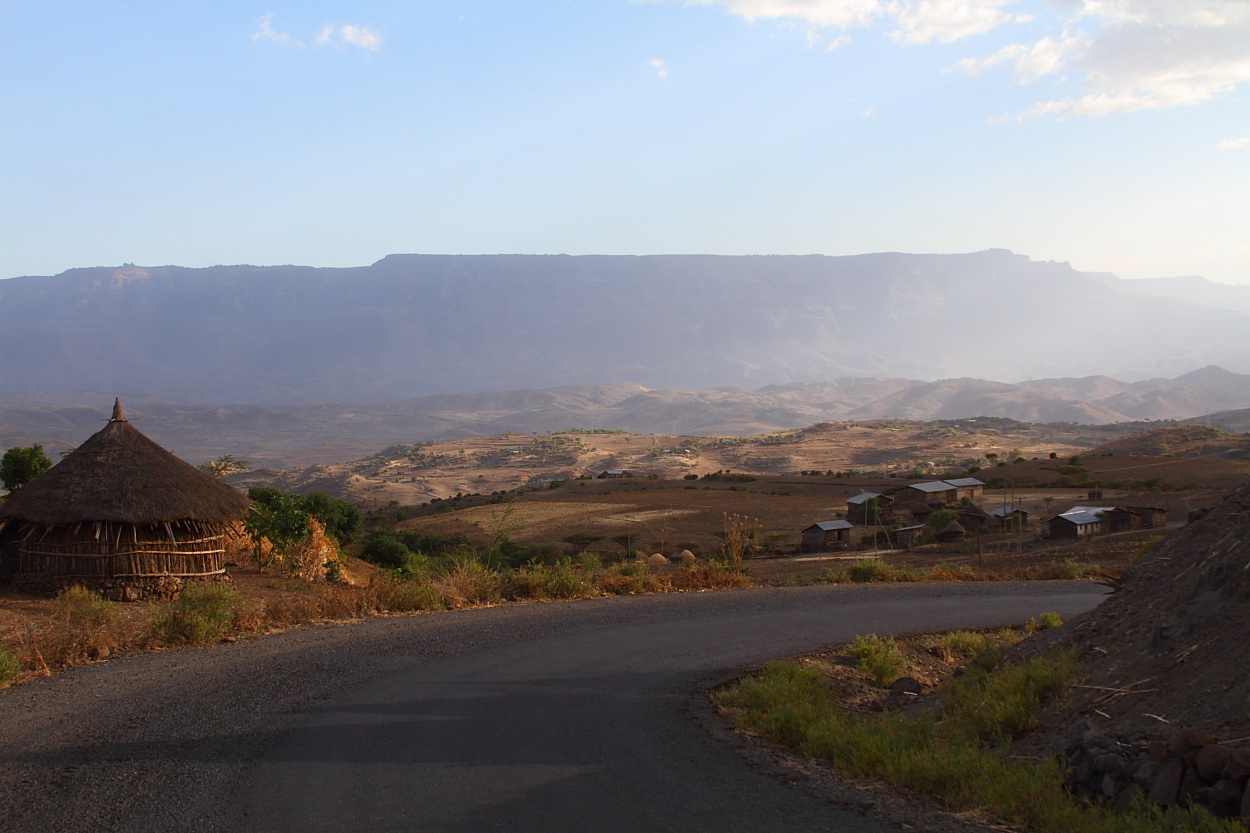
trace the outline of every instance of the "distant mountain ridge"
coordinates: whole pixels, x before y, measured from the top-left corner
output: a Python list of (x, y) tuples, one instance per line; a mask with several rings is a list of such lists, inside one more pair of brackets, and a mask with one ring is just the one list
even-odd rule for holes
[[(372, 405), (254, 405), (207, 406), (136, 397), (124, 402), (130, 420), (153, 439), (195, 464), (228, 453), (262, 464), (282, 467), (354, 460), (393, 444), (581, 428), (622, 430), (637, 434), (680, 435), (750, 435), (805, 427), (819, 422), (892, 418), (927, 420), (994, 416), (1038, 423), (1069, 422), (1088, 424), (1195, 418), (1236, 431), (1246, 431), (1250, 402), (1250, 376), (1210, 366), (1175, 378), (1125, 383), (1104, 376), (1037, 380), (1016, 385), (973, 379), (954, 379), (932, 382), (898, 379), (835, 379), (822, 382), (769, 386), (752, 391), (730, 387), (689, 390), (654, 390), (634, 383), (436, 396)], [(0, 398), (0, 448), (42, 442), (50, 454), (76, 444), (100, 428), (108, 417), (111, 396), (67, 404)]]
[[(1001, 250), (957, 255), (876, 254), (853, 256), (479, 256), (391, 255), (367, 267), (336, 269), (290, 266), (136, 267), (74, 269), (56, 276), (0, 280), (0, 394), (30, 396), (94, 392), (207, 404), (380, 403), (441, 394), (636, 383), (652, 390), (703, 390), (718, 386), (751, 388), (851, 377), (928, 379), (962, 377), (1004, 380), (1081, 377), (1101, 373), (1133, 381), (1174, 375), (1212, 364), (1250, 373), (1250, 314), (1132, 292), (1054, 262), (1041, 263)], [(1126, 389), (1123, 403), (1099, 403), (1089, 418), (1169, 406), (1134, 400), (1141, 393)], [(931, 410), (947, 393), (925, 406), (898, 388), (898, 409)], [(980, 393), (987, 409), (1008, 391), (986, 387)], [(1054, 392), (1038, 387), (1035, 409), (1039, 415)]]

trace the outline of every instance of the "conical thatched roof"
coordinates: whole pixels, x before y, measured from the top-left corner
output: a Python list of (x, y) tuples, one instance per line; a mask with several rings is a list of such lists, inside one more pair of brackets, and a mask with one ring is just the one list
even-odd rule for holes
[(12, 494), (0, 508), (0, 520), (13, 520), (51, 526), (100, 521), (148, 525), (184, 520), (213, 524), (237, 520), (246, 512), (249, 501), (232, 487), (164, 450), (129, 424), (117, 401), (110, 422), (52, 468)]

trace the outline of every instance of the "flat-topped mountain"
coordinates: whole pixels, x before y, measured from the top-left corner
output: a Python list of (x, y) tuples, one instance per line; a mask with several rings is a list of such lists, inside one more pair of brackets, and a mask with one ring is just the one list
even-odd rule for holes
[(632, 382), (654, 389), (756, 388), (840, 377), (979, 378), (1002, 380), (1107, 374), (1129, 380), (1182, 373), (1214, 362), (1233, 371), (1250, 371), (1249, 315), (1121, 290), (1064, 265), (993, 250), (963, 255), (759, 256), (473, 256), (391, 255), (368, 267), (336, 269), (289, 266), (136, 267), (76, 269), (54, 276), (0, 280), (0, 392), (12, 394), (120, 393), (204, 403), (384, 402), (438, 394)]

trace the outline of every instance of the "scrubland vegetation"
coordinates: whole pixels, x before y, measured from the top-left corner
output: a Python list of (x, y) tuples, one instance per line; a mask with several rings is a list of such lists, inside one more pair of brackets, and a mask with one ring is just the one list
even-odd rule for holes
[(1046, 614), (1021, 629), (976, 633), (963, 631), (921, 638), (925, 655), (942, 655), (955, 673), (947, 673), (925, 700), (870, 710), (842, 701), (848, 683), (836, 674), (838, 659), (853, 667), (869, 686), (886, 687), (909, 669), (896, 640), (863, 634), (830, 661), (796, 660), (768, 664), (760, 672), (712, 695), (715, 703), (742, 728), (803, 755), (827, 761), (845, 776), (882, 780), (932, 799), (948, 810), (973, 814), (983, 821), (1044, 833), (1245, 832), (1239, 821), (1217, 819), (1202, 809), (1135, 806), (1126, 812), (1083, 803), (1063, 789), (1063, 767), (1058, 758), (1029, 758), (1012, 754), (1010, 743), (1036, 726), (1039, 709), (1062, 694), (1077, 666), (1073, 651), (1061, 651), (1019, 662), (1003, 661), (1004, 649), (1028, 633), (1060, 624), (1055, 614)]

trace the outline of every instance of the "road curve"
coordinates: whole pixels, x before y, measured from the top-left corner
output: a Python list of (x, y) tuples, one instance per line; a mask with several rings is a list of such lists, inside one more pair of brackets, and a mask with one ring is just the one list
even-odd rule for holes
[(207, 648), (140, 655), (80, 668), (0, 694), (0, 830), (271, 831), (650, 831), (885, 830), (894, 828), (837, 808), (754, 769), (690, 718), (687, 702), (701, 683), (771, 658), (807, 652), (866, 633), (896, 633), (1007, 625), (1050, 610), (1070, 617), (1097, 605), (1103, 589), (1089, 584), (1048, 583), (814, 587), (650, 596), (514, 606), (312, 628)]

